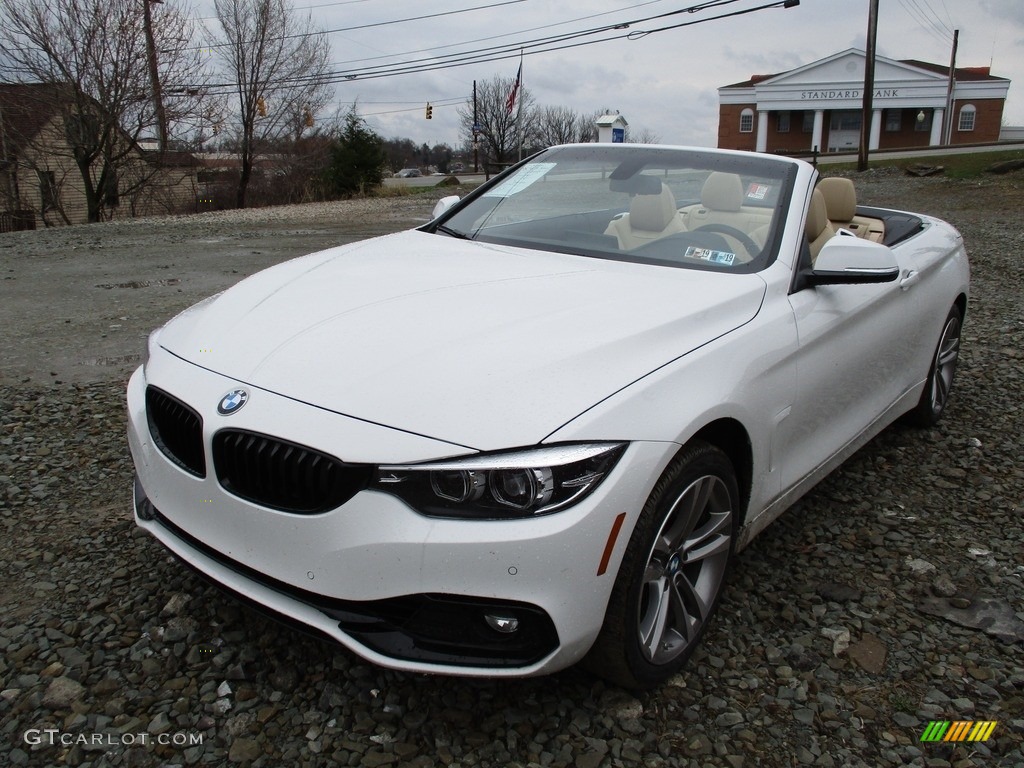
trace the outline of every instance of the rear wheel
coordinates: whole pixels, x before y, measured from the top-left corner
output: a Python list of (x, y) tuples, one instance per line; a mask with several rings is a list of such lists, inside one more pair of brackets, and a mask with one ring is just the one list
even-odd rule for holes
[(587, 659), (587, 665), (598, 674), (624, 687), (640, 689), (657, 685), (679, 670), (697, 647), (718, 604), (734, 551), (739, 495), (734, 469), (725, 454), (709, 444), (696, 442), (686, 447), (666, 470), (647, 501), (628, 544), (614, 586), (602, 630)]
[(931, 426), (938, 422), (945, 411), (959, 358), (962, 317), (959, 307), (953, 305), (944, 323), (942, 333), (928, 373), (928, 379), (920, 400), (916, 407), (908, 414), (908, 419), (916, 425), (926, 427)]

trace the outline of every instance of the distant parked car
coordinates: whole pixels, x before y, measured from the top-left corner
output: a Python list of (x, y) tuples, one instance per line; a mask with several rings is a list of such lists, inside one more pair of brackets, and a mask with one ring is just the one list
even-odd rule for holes
[(834, 468), (899, 416), (933, 425), (945, 409), (959, 353), (970, 275), (962, 237), (952, 226), (929, 215), (858, 206), (849, 179), (824, 179), (806, 162), (759, 153), (617, 144), (586, 144), (547, 149), (467, 195), (439, 200), (432, 220), (417, 229), (340, 247), (275, 266), (187, 310), (149, 337), (147, 356), (128, 386), (129, 441), (137, 473), (133, 498), (137, 522), (181, 559), (235, 593), (323, 634), (377, 664), (409, 671), (500, 677), (546, 674), (580, 661), (623, 686), (644, 689), (676, 673), (698, 645), (718, 604), (734, 554)]
[(400, 178), (421, 177), (422, 175), (420, 169), (416, 168), (405, 168), (394, 174), (396, 178)]

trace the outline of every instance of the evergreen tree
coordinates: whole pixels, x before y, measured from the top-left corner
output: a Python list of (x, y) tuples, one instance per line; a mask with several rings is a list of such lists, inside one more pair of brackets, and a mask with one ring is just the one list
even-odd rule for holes
[(383, 139), (369, 127), (353, 106), (344, 117), (344, 125), (332, 150), (330, 163), (324, 172), (324, 184), (330, 196), (350, 196), (365, 193), (382, 184), (386, 159)]

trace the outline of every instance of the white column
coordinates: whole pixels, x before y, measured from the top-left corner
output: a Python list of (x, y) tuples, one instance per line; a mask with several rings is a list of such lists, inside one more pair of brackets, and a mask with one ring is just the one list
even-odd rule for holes
[(822, 145), (823, 127), (823, 122), (824, 110), (815, 110), (814, 117), (812, 139), (812, 149), (817, 146), (819, 153), (823, 153), (828, 149)]
[(929, 143), (930, 146), (937, 146), (941, 143), (942, 137), (942, 133), (945, 117), (945, 110), (941, 108), (937, 108), (933, 110), (932, 121)]
[(768, 111), (758, 111), (758, 118), (756, 144), (756, 152), (767, 152)]
[(880, 138), (882, 118), (882, 109), (873, 109), (871, 119), (869, 142), (869, 150), (878, 150), (880, 143)]

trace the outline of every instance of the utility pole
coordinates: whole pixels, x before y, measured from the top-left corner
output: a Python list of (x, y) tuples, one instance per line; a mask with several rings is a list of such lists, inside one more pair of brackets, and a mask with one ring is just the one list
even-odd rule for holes
[(476, 79), (473, 82), (473, 124), (471, 129), (471, 133), (473, 148), (473, 153), (474, 173), (479, 173), (478, 140), (477, 89)]
[(874, 86), (875, 51), (877, 32), (878, 0), (870, 0), (868, 25), (865, 58), (865, 77), (862, 101), (862, 112), (860, 140), (857, 168), (858, 171), (866, 171), (868, 167), (868, 161), (870, 128), (872, 116), (872, 101)]
[(142, 0), (144, 8), (144, 30), (146, 41), (148, 63), (157, 127), (157, 136), (159, 148), (161, 152), (167, 149), (167, 121), (163, 103), (162, 94), (158, 70), (157, 55), (152, 23), (152, 17), (150, 7), (151, 2), (163, 2), (163, 0)]
[(950, 145), (952, 141), (953, 107), (953, 94), (955, 83), (955, 68), (958, 44), (958, 39), (959, 31), (957, 28), (954, 32), (951, 53), (947, 90), (945, 116), (942, 134), (943, 134), (941, 144)]

